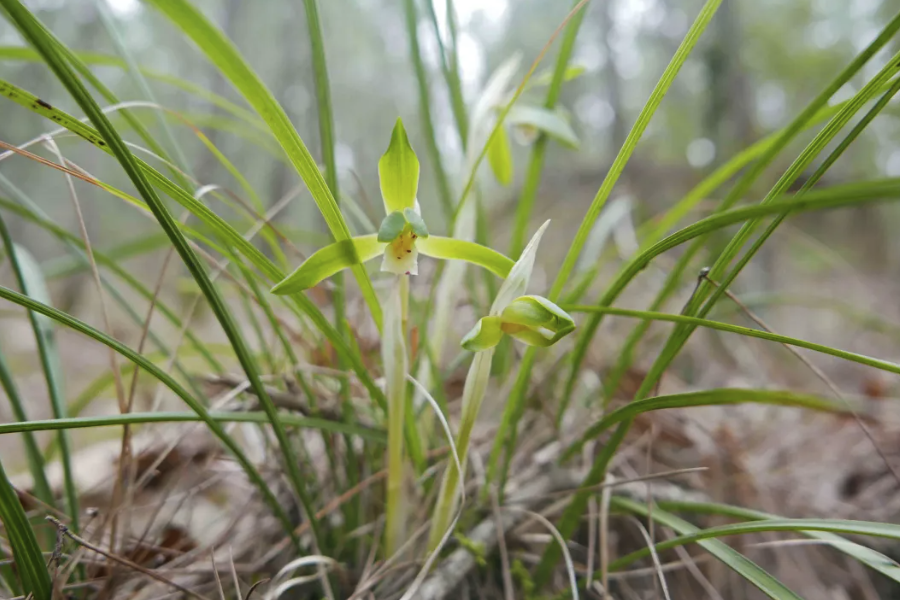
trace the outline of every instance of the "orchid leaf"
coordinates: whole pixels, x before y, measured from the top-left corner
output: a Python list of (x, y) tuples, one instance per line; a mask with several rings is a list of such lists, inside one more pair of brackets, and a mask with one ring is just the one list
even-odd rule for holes
[(385, 244), (378, 241), (377, 236), (373, 235), (360, 236), (334, 243), (323, 248), (314, 253), (293, 272), (271, 289), (272, 293), (282, 295), (295, 293), (311, 288), (323, 280), (346, 268), (369, 261), (382, 253)]
[(490, 141), (487, 158), (495, 177), (500, 184), (507, 187), (512, 182), (513, 174), (513, 168), (511, 147), (508, 134), (505, 128), (501, 127)]
[(506, 278), (509, 274), (514, 265), (513, 261), (504, 255), (492, 249), (473, 242), (440, 236), (431, 235), (427, 238), (419, 239), (416, 245), (419, 251), (424, 255), (443, 260), (462, 260), (484, 268), (502, 278)]
[(578, 139), (570, 124), (560, 111), (534, 106), (514, 106), (508, 114), (506, 120), (510, 125), (537, 129), (569, 148), (577, 149), (580, 144)]
[(501, 328), (501, 318), (494, 316), (489, 316), (479, 320), (475, 326), (463, 339), (461, 343), (462, 348), (468, 351), (475, 352), (481, 352), (487, 350), (496, 346), (502, 338), (504, 333)]
[(427, 227), (419, 212), (412, 208), (408, 208), (403, 211), (406, 220), (409, 224), (413, 232), (420, 238), (427, 238), (429, 234)]
[(416, 154), (411, 146), (401, 120), (398, 118), (392, 133), (390, 145), (379, 161), (378, 166), (380, 185), (386, 211), (389, 214), (395, 211), (402, 211), (415, 205), (419, 176), (419, 164)]
[(393, 211), (385, 217), (380, 226), (377, 236), (377, 242), (389, 243), (396, 239), (401, 234), (407, 223), (404, 213), (399, 211)]

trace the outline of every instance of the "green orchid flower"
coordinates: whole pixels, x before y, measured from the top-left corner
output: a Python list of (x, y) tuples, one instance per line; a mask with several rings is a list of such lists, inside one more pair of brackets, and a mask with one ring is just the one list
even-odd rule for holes
[(533, 295), (524, 295), (532, 272), (538, 244), (549, 223), (547, 220), (539, 229), (524, 250), (501, 287), (492, 305), (488, 316), (481, 318), (475, 326), (462, 340), (462, 347), (468, 351), (479, 352), (494, 348), (505, 334), (531, 346), (550, 347), (575, 329), (575, 324), (570, 315), (548, 299)]
[(485, 268), (502, 278), (506, 278), (513, 266), (513, 261), (499, 252), (473, 242), (446, 237), (431, 235), (422, 217), (417, 197), (419, 177), (419, 162), (399, 118), (393, 130), (389, 147), (378, 163), (380, 186), (386, 214), (377, 233), (359, 236), (331, 244), (315, 252), (292, 273), (270, 290), (276, 294), (289, 294), (306, 290), (344, 269), (383, 256), (381, 271), (401, 275), (418, 275), (418, 254), (445, 260), (463, 260)]
[[(549, 300), (538, 296), (525, 295), (532, 271), (540, 240), (550, 221), (546, 221), (538, 230), (524, 250), (500, 288), (490, 309), (489, 315), (480, 320), (462, 342), (462, 347), (475, 353), (463, 386), (462, 411), (456, 445), (459, 461), (464, 471), (472, 431), (477, 420), (489, 383), (494, 350), (505, 334), (532, 346), (548, 347), (575, 329), (575, 323), (569, 315)], [(428, 549), (433, 551), (438, 547), (452, 521), (452, 517), (457, 505), (456, 491), (458, 483), (465, 473), (460, 473), (455, 465), (450, 464), (444, 474), (432, 518)]]

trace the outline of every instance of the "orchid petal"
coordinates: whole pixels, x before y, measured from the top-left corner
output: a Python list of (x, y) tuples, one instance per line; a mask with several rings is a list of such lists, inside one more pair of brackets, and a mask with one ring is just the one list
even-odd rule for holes
[(423, 255), (445, 260), (462, 260), (485, 268), (501, 278), (506, 278), (513, 267), (513, 261), (504, 255), (492, 249), (473, 242), (440, 236), (433, 235), (426, 238), (420, 238), (417, 242), (417, 246)]
[(501, 327), (501, 321), (499, 317), (484, 317), (477, 322), (475, 326), (463, 339), (461, 343), (462, 347), (466, 350), (474, 352), (481, 352), (487, 350), (496, 346), (502, 338), (503, 334)]
[(368, 261), (378, 256), (383, 250), (386, 244), (379, 242), (376, 235), (360, 236), (334, 243), (322, 248), (314, 253), (293, 272), (271, 289), (272, 293), (281, 295), (299, 292), (314, 286), (323, 280), (346, 268)]
[(401, 120), (398, 118), (392, 133), (390, 145), (385, 153), (379, 160), (378, 167), (382, 195), (387, 214), (413, 207), (416, 202), (420, 167), (415, 153), (410, 144)]
[(510, 271), (508, 276), (501, 286), (490, 309), (490, 315), (499, 315), (512, 301), (525, 293), (530, 279), (539, 243), (542, 236), (549, 224), (549, 219), (539, 228), (523, 251), (520, 257)]

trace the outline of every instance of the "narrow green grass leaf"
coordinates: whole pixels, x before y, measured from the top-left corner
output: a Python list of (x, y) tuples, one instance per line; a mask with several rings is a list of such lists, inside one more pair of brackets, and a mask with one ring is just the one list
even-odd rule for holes
[[(223, 97), (210, 91), (199, 85), (190, 81), (146, 68), (140, 68), (140, 72), (144, 77), (164, 83), (193, 95), (227, 112), (243, 122), (257, 129), (265, 130), (265, 125), (255, 114)], [(101, 53), (82, 51), (76, 51), (72, 53), (83, 63), (87, 65), (106, 66), (115, 67), (124, 70), (128, 69), (127, 62), (117, 57)], [(15, 60), (29, 62), (42, 62), (39, 53), (30, 48), (18, 46), (0, 46), (0, 59), (7, 61)]]
[(807, 349), (900, 375), (900, 365), (879, 359), (799, 339), (750, 328), (684, 315), (587, 305), (563, 305), (562, 309), (572, 312), (580, 312), (606, 314), (648, 320), (662, 321), (685, 324), (728, 332)]
[(506, 278), (513, 266), (514, 262), (504, 255), (486, 246), (473, 242), (440, 236), (431, 235), (430, 237), (417, 239), (417, 247), (421, 254), (442, 260), (462, 260), (484, 268), (501, 278)]
[[(800, 533), (808, 537), (826, 542), (836, 550), (853, 558), (895, 581), (900, 583), (900, 565), (893, 559), (873, 549), (848, 540), (842, 537), (829, 532), (805, 530)], [(674, 512), (688, 512), (726, 516), (743, 520), (767, 520), (771, 519), (780, 520), (780, 516), (745, 508), (722, 504), (662, 500), (657, 504), (664, 510)]]
[[(723, 542), (715, 539), (698, 538), (697, 543), (704, 549), (759, 589), (769, 597), (775, 600), (803, 600), (778, 580), (753, 562)], [(610, 506), (648, 518), (685, 536), (700, 533), (698, 528), (678, 517), (655, 507), (651, 513), (645, 505), (620, 497), (612, 497)], [(627, 563), (620, 559), (609, 564), (609, 571), (617, 570)], [(657, 544), (656, 548), (660, 551), (662, 544)]]
[(567, 460), (579, 452), (588, 441), (595, 438), (612, 426), (646, 412), (661, 410), (702, 406), (732, 405), (750, 403), (809, 409), (826, 412), (847, 412), (847, 408), (844, 404), (809, 395), (782, 390), (742, 389), (714, 389), (704, 391), (654, 397), (633, 401), (607, 414), (587, 430), (578, 441), (573, 444), (564, 452), (562, 460)]
[[(451, 218), (453, 213), (451, 192), (438, 144), (431, 110), (432, 102), (429, 90), (429, 83), (421, 52), (421, 47), (418, 34), (418, 18), (415, 0), (403, 0), (404, 15), (411, 57), (417, 82), (420, 118), (429, 156), (431, 163), (431, 172), (437, 185), (438, 197), (446, 218)], [(432, 0), (428, 0), (425, 4), (430, 4)], [(443, 46), (441, 52), (443, 58)]]
[[(831, 519), (768, 519), (766, 520), (731, 524), (699, 530), (687, 531), (682, 535), (656, 544), (657, 552), (695, 542), (734, 535), (742, 535), (761, 532), (796, 532), (815, 531), (886, 538), (895, 540), (900, 539), (900, 526), (888, 523)], [(650, 554), (649, 549), (645, 548), (613, 560), (608, 567), (613, 571), (618, 570)]]
[[(234, 86), (265, 121), (310, 191), (336, 241), (342, 241), (350, 237), (350, 232), (332, 195), (316, 163), (283, 109), (268, 89), (221, 30), (215, 26), (198, 10), (184, 0), (148, 0), (151, 4), (167, 17), (191, 39)], [(381, 310), (371, 282), (362, 265), (354, 265), (352, 269), (375, 322), (380, 330), (381, 322)]]
[[(18, 433), (130, 425), (138, 425), (158, 423), (197, 422), (205, 421), (204, 416), (194, 412), (163, 411), (159, 412), (138, 412), (105, 416), (76, 417), (0, 424), (0, 435)], [(317, 429), (333, 433), (352, 435), (371, 442), (382, 444), (386, 443), (385, 431), (351, 423), (301, 416), (284, 412), (280, 418), (286, 426), (307, 429)], [(268, 418), (265, 412), (208, 411), (205, 416), (218, 423), (239, 422), (268, 424)]]
[(712, 18), (715, 14), (721, 0), (707, 0), (649, 97), (599, 189), (577, 231), (549, 294), (550, 300), (556, 300), (567, 282), (582, 249), (595, 222), (644, 132), (669, 88)]
[[(29, 311), (28, 316), (32, 331), (35, 338), (44, 378), (47, 388), (52, 414), (57, 418), (66, 417), (66, 405), (63, 388), (63, 373), (55, 338), (52, 322), (37, 313)], [(10, 262), (15, 279), (22, 293), (45, 303), (50, 304), (49, 295), (39, 265), (27, 251), (13, 242), (4, 219), (0, 215), (0, 239)], [(61, 459), (66, 500), (66, 510), (74, 530), (79, 530), (79, 508), (77, 491), (75, 487), (71, 459), (71, 448), (68, 436), (65, 432), (60, 432), (58, 441), (61, 451)]]
[[(40, 500), (50, 506), (55, 506), (54, 497), (44, 470), (44, 459), (34, 436), (30, 433), (24, 433), (23, 438), (25, 452), (33, 482), (33, 494)], [(28, 417), (24, 404), (13, 379), (12, 373), (6, 361), (2, 348), (0, 348), (0, 387), (5, 393), (10, 403), (15, 419), (20, 422), (27, 421)]]
[(33, 595), (35, 600), (51, 600), (51, 581), (38, 543), (24, 510), (12, 485), (9, 481), (0, 461), (0, 519), (3, 523), (21, 581), (26, 594)]

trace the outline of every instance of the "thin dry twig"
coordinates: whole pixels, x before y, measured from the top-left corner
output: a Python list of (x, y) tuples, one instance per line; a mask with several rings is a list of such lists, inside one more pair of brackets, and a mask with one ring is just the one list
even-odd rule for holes
[(204, 596), (199, 594), (179, 584), (164, 577), (155, 571), (148, 569), (125, 558), (111, 553), (91, 543), (70, 531), (68, 527), (55, 518), (49, 516), (45, 518), (53, 524), (67, 537), (80, 546), (99, 554), (112, 561), (148, 576), (158, 581), (174, 588), (199, 600), (209, 600)]

